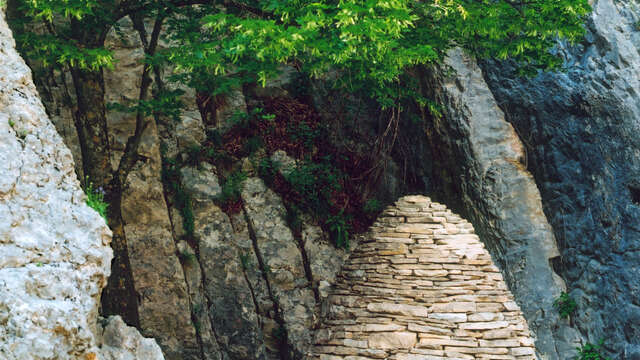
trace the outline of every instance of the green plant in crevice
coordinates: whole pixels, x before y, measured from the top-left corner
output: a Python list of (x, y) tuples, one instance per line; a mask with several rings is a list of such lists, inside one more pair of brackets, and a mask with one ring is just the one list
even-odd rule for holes
[(262, 139), (258, 136), (254, 136), (247, 139), (247, 140), (243, 147), (243, 152), (250, 156), (260, 149), (263, 145), (263, 143)]
[(269, 185), (273, 183), (278, 170), (278, 165), (268, 157), (260, 160), (257, 167), (258, 171), (258, 175)]
[(562, 318), (567, 318), (576, 310), (577, 306), (576, 302), (565, 292), (562, 292), (560, 296), (554, 301), (554, 306), (558, 311)]
[(94, 188), (93, 181), (92, 183), (87, 176), (85, 179), (85, 193), (87, 196), (86, 204), (94, 210), (108, 223), (107, 212), (109, 204), (104, 200), (106, 193), (102, 187)]
[(181, 263), (185, 265), (190, 264), (188, 265), (192, 265), (197, 262), (197, 258), (196, 254), (186, 249), (184, 250), (179, 252), (178, 256)]
[(301, 203), (301, 207), (305, 210), (309, 211), (318, 218), (327, 218), (330, 214), (332, 197), (333, 193), (342, 189), (342, 181), (344, 176), (338, 169), (331, 165), (327, 158), (318, 163), (307, 161), (303, 163), (284, 176), (291, 186), (292, 190), (299, 195)]
[(325, 224), (328, 228), (330, 232), (333, 241), (336, 247), (340, 248), (349, 249), (349, 235), (350, 227), (347, 220), (342, 211), (335, 215), (330, 216), (326, 219)]
[(286, 219), (285, 219), (289, 227), (295, 235), (300, 235), (302, 231), (302, 221), (300, 211), (295, 205), (287, 206)]
[(377, 213), (381, 211), (383, 206), (382, 205), (378, 199), (375, 198), (371, 198), (366, 201), (365, 202), (363, 206), (363, 210), (367, 215), (372, 216), (376, 215)]
[(248, 271), (252, 267), (251, 258), (251, 254), (249, 253), (241, 253), (239, 256), (242, 267), (242, 268), (244, 271)]
[(186, 161), (185, 159), (186, 164), (199, 168), (200, 164), (204, 159), (206, 153), (200, 145), (192, 145), (187, 148), (185, 152), (186, 156)]
[(235, 171), (228, 176), (224, 181), (221, 188), (220, 194), (216, 197), (216, 201), (228, 212), (236, 212), (240, 210), (239, 205), (241, 198), (241, 194), (242, 184), (247, 177), (245, 173), (241, 171)]
[(581, 347), (575, 348), (578, 352), (577, 360), (612, 360), (611, 358), (607, 357), (601, 353), (604, 340), (600, 340), (599, 344), (597, 345), (591, 343), (587, 343)]
[(186, 238), (193, 241), (195, 229), (195, 220), (193, 212), (192, 201), (191, 197), (180, 184), (179, 188), (175, 195), (175, 206), (179, 209), (182, 216), (182, 223)]
[(178, 161), (174, 158), (169, 158), (165, 156), (166, 151), (161, 151), (162, 155), (162, 169), (161, 174), (163, 183), (168, 185), (169, 189), (173, 195), (173, 205), (179, 210), (182, 217), (182, 226), (187, 240), (193, 241), (195, 228), (195, 220), (193, 212), (191, 196), (187, 193), (182, 184), (180, 178), (179, 166)]
[(270, 265), (266, 264), (264, 264), (261, 270), (263, 274), (267, 276), (272, 274), (273, 273), (271, 268)]

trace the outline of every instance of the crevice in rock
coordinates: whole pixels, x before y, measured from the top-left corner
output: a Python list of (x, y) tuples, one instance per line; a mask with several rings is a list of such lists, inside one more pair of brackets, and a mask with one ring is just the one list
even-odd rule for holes
[(564, 273), (565, 267), (564, 263), (561, 256), (557, 256), (549, 259), (549, 263), (553, 271), (559, 276)]
[[(201, 329), (195, 325), (198, 321), (194, 307), (193, 300), (189, 295), (189, 300), (191, 319), (195, 329), (196, 337), (200, 351), (200, 356), (202, 360), (206, 359), (204, 347), (204, 343), (202, 339)], [(162, 180), (163, 196), (167, 209), (167, 215), (170, 225), (172, 237), (177, 247), (178, 244), (178, 238), (176, 234), (174, 220), (171, 212), (171, 208), (167, 186)], [(191, 293), (190, 285), (188, 281), (186, 281), (187, 277), (187, 272), (185, 268), (186, 264), (180, 261), (181, 268), (183, 272), (183, 275), (188, 292)], [(196, 259), (199, 265), (200, 262), (199, 255), (196, 248), (195, 250), (194, 248)], [(164, 157), (161, 157), (161, 160), (164, 164)], [(175, 255), (179, 257), (179, 253)]]
[(269, 270), (265, 263), (261, 253), (253, 223), (247, 212), (244, 203), (242, 209), (247, 225), (249, 235), (252, 241), (253, 247), (259, 266), (261, 273), (266, 285), (268, 294), (273, 304), (274, 315), (274, 319), (279, 325), (278, 335), (277, 337), (279, 341), (280, 359), (285, 360), (292, 360), (293, 348), (288, 342), (288, 337), (283, 316), (281, 312), (279, 302), (272, 289), (268, 276)]
[(247, 272), (249, 254), (241, 254), (240, 262), (241, 261), (243, 276), (248, 287), (250, 292), (257, 316), (257, 323), (259, 328), (262, 329), (261, 313), (255, 293), (255, 291), (248, 277)]
[[(219, 339), (219, 337), (214, 327), (212, 325), (211, 330), (215, 340), (221, 353), (221, 357), (224, 358), (223, 353), (228, 351)], [(213, 324), (215, 319), (211, 315), (210, 309), (212, 308), (212, 302), (207, 292), (204, 290), (204, 296), (207, 302), (207, 307), (210, 320)], [(207, 281), (204, 269), (200, 260), (197, 252), (196, 256), (198, 259), (198, 265), (200, 268), (203, 287), (207, 284)]]
[(321, 301), (318, 287), (314, 280), (310, 263), (309, 257), (305, 249), (301, 226), (303, 225), (297, 210), (284, 203), (287, 213), (287, 223), (296, 242), (296, 244), (300, 252), (303, 264), (305, 275), (313, 292), (316, 303), (320, 304)]
[(640, 205), (640, 186), (639, 184), (635, 184), (633, 185), (629, 185), (628, 187), (631, 197), (632, 202), (636, 205)]
[(109, 202), (109, 225), (113, 233), (111, 245), (114, 256), (111, 266), (111, 275), (109, 276), (107, 285), (103, 290), (101, 298), (101, 313), (104, 317), (111, 315), (120, 315), (127, 324), (135, 327), (141, 330), (139, 312), (138, 313), (139, 295), (136, 290), (130, 261), (126, 235), (124, 229), (124, 225), (121, 212), (121, 205), (122, 197), (121, 192), (115, 192)]

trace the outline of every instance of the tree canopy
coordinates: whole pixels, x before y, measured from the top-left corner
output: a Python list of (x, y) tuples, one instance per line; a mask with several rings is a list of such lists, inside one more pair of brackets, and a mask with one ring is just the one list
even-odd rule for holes
[[(174, 0), (135, 1), (99, 0), (20, 0), (26, 23), (39, 23), (50, 31), (23, 32), (19, 39), (29, 57), (39, 59), (46, 63), (55, 63), (94, 70), (111, 65), (111, 54), (102, 45), (105, 34), (121, 17), (146, 18), (161, 16), (166, 22), (166, 34), (172, 47), (158, 54), (153, 61), (167, 61), (182, 72), (180, 79), (194, 86), (207, 87), (210, 92), (223, 92), (230, 81), (263, 83), (276, 75), (285, 63), (314, 78), (332, 77), (352, 90), (369, 89), (381, 100), (388, 95), (385, 91), (408, 68), (415, 65), (439, 63), (449, 48), (460, 47), (480, 58), (514, 59), (526, 73), (559, 69), (562, 61), (550, 52), (558, 39), (574, 41), (582, 36), (584, 16), (591, 10), (587, 0), (343, 0), (242, 1)], [(96, 35), (92, 37), (85, 33), (95, 31)]]

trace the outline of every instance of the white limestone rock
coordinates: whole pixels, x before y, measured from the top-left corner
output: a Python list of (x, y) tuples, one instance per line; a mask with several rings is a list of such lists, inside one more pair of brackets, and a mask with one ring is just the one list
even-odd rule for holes
[[(111, 234), (103, 219), (85, 204), (85, 197), (75, 174), (72, 156), (48, 118), (33, 84), (30, 70), (15, 50), (15, 44), (3, 14), (0, 10), (0, 358), (9, 360), (18, 359), (100, 359), (104, 357), (96, 341), (99, 297), (109, 275), (112, 251), (109, 245)], [(161, 353), (144, 359), (163, 359)], [(129, 329), (125, 336), (140, 335)], [(120, 338), (123, 343), (130, 342), (130, 338)], [(135, 350), (130, 346), (124, 353)]]

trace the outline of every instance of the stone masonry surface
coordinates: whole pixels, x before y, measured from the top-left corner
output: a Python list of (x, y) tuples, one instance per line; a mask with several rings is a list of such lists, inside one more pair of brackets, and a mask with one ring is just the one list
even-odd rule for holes
[(406, 196), (387, 208), (371, 229), (371, 234), (354, 250), (339, 276), (323, 309), (323, 320), (315, 335), (314, 343), (308, 354), (308, 360), (355, 360), (378, 359), (407, 360), (470, 359), (535, 359), (534, 340), (518, 306), (489, 254), (469, 223), (440, 204), (422, 196)]

